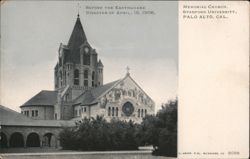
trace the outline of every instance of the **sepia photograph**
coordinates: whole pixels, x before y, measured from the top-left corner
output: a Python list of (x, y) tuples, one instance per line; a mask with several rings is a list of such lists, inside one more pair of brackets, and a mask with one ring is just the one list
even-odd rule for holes
[(249, 14), (249, 2), (245, 1), (108, 1), (82, 1), (60, 0), (56, 1), (10, 0), (1, 0), (0, 5), (0, 147), (0, 159), (38, 159), (42, 158), (51, 159), (59, 158), (90, 159), (96, 158), (109, 159), (213, 159), (217, 158), (226, 159), (249, 158)]
[(25, 159), (34, 158), (88, 158), (138, 158), (142, 159), (159, 158), (173, 159), (177, 157), (177, 125), (178, 95), (177, 91), (178, 85), (178, 1), (160, 1), (58, 1), (1, 1), (1, 30), (0, 105), (0, 158), (6, 159), (21, 158)]

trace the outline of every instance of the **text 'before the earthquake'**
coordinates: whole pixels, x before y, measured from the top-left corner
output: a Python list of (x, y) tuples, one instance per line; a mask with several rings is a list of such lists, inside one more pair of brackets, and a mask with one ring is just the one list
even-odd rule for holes
[(111, 5), (103, 6), (89, 5), (85, 7), (85, 8), (86, 15), (119, 15), (117, 16), (126, 15), (154, 15), (156, 14), (155, 11), (148, 9), (144, 6), (125, 6)]

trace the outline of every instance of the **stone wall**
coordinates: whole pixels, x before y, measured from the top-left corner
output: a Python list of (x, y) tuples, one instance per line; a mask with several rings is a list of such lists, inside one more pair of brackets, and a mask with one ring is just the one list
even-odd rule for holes
[(63, 105), (61, 107), (62, 117), (61, 115), (61, 120), (69, 120), (73, 118), (73, 110), (72, 103), (63, 103)]
[[(107, 120), (109, 121), (114, 118), (127, 121), (131, 120), (137, 123), (140, 123), (145, 115), (152, 114), (154, 114), (155, 105), (153, 100), (134, 82), (130, 76), (127, 76), (123, 81), (104, 95), (100, 100), (100, 105), (99, 109), (104, 108), (104, 113), (102, 113)], [(129, 115), (125, 113), (124, 114), (123, 108), (124, 104), (128, 102), (133, 105), (133, 111)], [(114, 107), (115, 113), (113, 117), (112, 115), (112, 110)], [(116, 110), (118, 107), (118, 117), (116, 114)], [(109, 116), (109, 109), (111, 109), (111, 113)], [(91, 111), (91, 115), (92, 115), (94, 111)]]
[(89, 111), (89, 106), (85, 106), (77, 105), (78, 106), (74, 106), (74, 117), (89, 118), (89, 114), (90, 116)]
[(95, 118), (97, 115), (102, 116), (103, 116), (104, 112), (104, 109), (100, 108), (100, 105), (98, 104), (94, 104), (96, 105), (92, 105), (88, 108), (90, 108), (90, 116)]

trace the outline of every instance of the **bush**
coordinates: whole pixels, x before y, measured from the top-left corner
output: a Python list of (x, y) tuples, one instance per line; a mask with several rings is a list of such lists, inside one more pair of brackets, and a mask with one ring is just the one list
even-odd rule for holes
[(135, 132), (136, 126), (132, 121), (128, 122), (116, 120), (112, 120), (109, 124), (106, 120), (101, 117), (97, 117), (95, 120), (94, 118), (88, 119), (84, 119), (78, 123), (77, 123), (76, 127), (72, 128), (64, 128), (60, 135), (60, 139), (63, 149), (78, 150), (98, 151), (111, 150), (137, 150), (138, 146), (135, 137)]
[(141, 124), (135, 124), (131, 121), (127, 122), (118, 120), (111, 120), (111, 122), (107, 122), (104, 118), (98, 116), (95, 120), (94, 118), (88, 119), (86, 118), (76, 124), (76, 126), (72, 128), (65, 128), (60, 134), (60, 139), (63, 149), (78, 150), (96, 151), (115, 150), (137, 150), (139, 145), (143, 146), (146, 145), (153, 145), (154, 149), (153, 154), (156, 155), (170, 156), (174, 157), (177, 156), (177, 100), (171, 101), (164, 105), (163, 105), (161, 110), (155, 115), (147, 115), (143, 120)]
[(62, 145), (63, 149), (77, 149), (78, 142), (77, 139), (77, 135), (74, 129), (72, 128), (64, 128), (63, 131), (61, 131), (59, 135), (60, 139), (61, 147)]
[(177, 133), (171, 132), (166, 128), (162, 128), (159, 134), (158, 141), (158, 147), (153, 152), (154, 155), (158, 155), (167, 156), (177, 157)]
[(110, 123), (110, 127), (111, 149), (114, 150), (137, 150), (138, 148), (135, 135), (136, 130), (136, 126), (132, 121), (128, 122), (117, 120), (112, 120)]

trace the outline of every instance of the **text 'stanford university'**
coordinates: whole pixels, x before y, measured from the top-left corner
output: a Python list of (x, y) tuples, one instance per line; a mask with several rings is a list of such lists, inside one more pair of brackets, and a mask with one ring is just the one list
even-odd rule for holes
[(131, 77), (129, 73), (122, 79), (111, 82), (103, 85), (103, 70), (104, 66), (100, 59), (98, 61), (98, 55), (95, 49), (89, 44), (81, 23), (79, 16), (78, 15), (74, 28), (67, 45), (61, 44), (59, 48), (59, 56), (58, 61), (54, 69), (55, 91), (42, 91), (21, 106), (22, 113), (23, 113), (36, 119), (46, 119), (65, 120), (87, 118), (91, 117), (104, 116), (107, 121), (113, 118), (118, 118), (122, 120), (131, 120), (135, 122), (141, 122), (142, 118), (147, 114), (154, 114), (154, 103), (150, 97), (139, 87)]
[(149, 97), (131, 77), (128, 71), (124, 78), (105, 84), (103, 84), (103, 72), (104, 66), (100, 59), (98, 61), (98, 55), (95, 49), (89, 44), (81, 23), (79, 14), (67, 45), (60, 44), (58, 52), (58, 61), (54, 69), (54, 91), (43, 90), (41, 91), (21, 106), (21, 114), (3, 106), (0, 106), (1, 136), (4, 147), (12, 147), (39, 146), (50, 146), (54, 145), (59, 146), (58, 139), (58, 135), (62, 127), (74, 125), (75, 121), (90, 117), (103, 116), (108, 122), (112, 119), (118, 119), (127, 121), (131, 120), (137, 123), (141, 122), (143, 117), (148, 114), (154, 114), (155, 105), (153, 100)]

